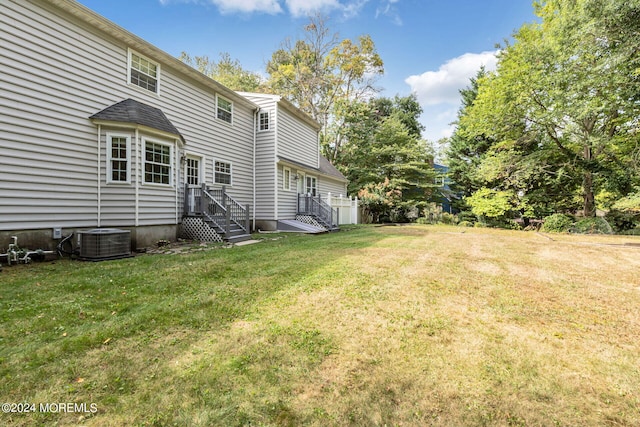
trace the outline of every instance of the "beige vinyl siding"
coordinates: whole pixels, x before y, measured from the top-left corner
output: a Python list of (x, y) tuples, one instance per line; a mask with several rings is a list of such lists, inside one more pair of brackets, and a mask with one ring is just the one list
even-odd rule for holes
[[(73, 226), (84, 227), (97, 225), (97, 177), (95, 172), (97, 163), (96, 133), (84, 114), (91, 98), (91, 88), (84, 90), (82, 86), (83, 76), (67, 71), (68, 63), (82, 62), (82, 49), (61, 53), (58, 45), (70, 43), (65, 39), (76, 39), (79, 35), (67, 29), (65, 23), (46, 11), (35, 8), (28, 2), (3, 1), (0, 13), (0, 145), (0, 230)], [(51, 27), (58, 27), (62, 34), (55, 32)]]
[(277, 139), (276, 104), (273, 96), (254, 95), (245, 93), (244, 96), (261, 107), (261, 111), (270, 111), (270, 129), (266, 131), (257, 132), (256, 137), (256, 178), (255, 182), (256, 188), (256, 209), (255, 216), (257, 220), (272, 220), (276, 219), (276, 206), (275, 202), (276, 194), (280, 189), (276, 189), (276, 179), (277, 166), (276, 149)]
[(309, 125), (296, 117), (287, 110), (279, 107), (277, 116), (278, 142), (278, 150), (277, 155), (285, 158), (294, 160), (310, 167), (315, 168), (319, 166), (318, 162), (319, 148), (317, 131)]
[[(176, 206), (176, 197), (182, 192), (183, 174), (177, 171), (182, 150), (203, 156), (203, 181), (212, 185), (214, 158), (233, 163), (233, 186), (228, 191), (243, 204), (252, 204), (253, 144), (253, 109), (231, 98), (234, 103), (233, 125), (215, 118), (215, 92), (211, 87), (193, 79), (145, 52), (139, 52), (161, 64), (160, 96), (127, 83), (128, 44), (107, 35), (41, 2), (5, 0), (0, 10), (0, 130), (0, 230), (23, 229), (52, 226), (85, 227), (98, 225), (98, 127), (87, 118), (112, 104), (131, 98), (161, 109), (186, 140), (184, 148), (171, 139), (166, 141), (174, 145), (173, 185), (164, 188), (139, 185), (139, 225), (176, 224), (182, 211), (182, 205)], [(103, 127), (100, 137), (100, 200), (101, 226), (135, 226), (135, 183), (133, 175), (131, 186), (106, 184), (106, 132)], [(133, 142), (135, 130), (117, 127), (117, 133), (131, 133)], [(51, 186), (57, 179), (65, 185)], [(36, 205), (38, 210), (26, 209)], [(139, 154), (145, 149), (140, 145)]]
[(347, 196), (346, 187), (346, 183), (341, 181), (332, 179), (326, 176), (318, 176), (318, 190), (323, 199), (330, 193), (334, 196), (339, 196), (342, 194), (343, 198)]
[[(292, 178), (298, 174), (304, 173), (293, 167), (280, 165), (278, 167), (278, 186), (279, 190), (278, 195), (278, 219), (295, 219), (297, 208), (297, 181)], [(284, 176), (283, 171), (284, 167), (291, 170), (291, 190), (283, 190), (283, 180)]]

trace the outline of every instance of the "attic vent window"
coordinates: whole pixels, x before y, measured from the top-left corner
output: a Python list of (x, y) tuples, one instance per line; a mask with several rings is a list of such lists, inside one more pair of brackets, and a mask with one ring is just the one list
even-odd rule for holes
[(129, 82), (132, 84), (155, 93), (158, 93), (159, 74), (160, 69), (159, 65), (133, 52), (130, 52)]

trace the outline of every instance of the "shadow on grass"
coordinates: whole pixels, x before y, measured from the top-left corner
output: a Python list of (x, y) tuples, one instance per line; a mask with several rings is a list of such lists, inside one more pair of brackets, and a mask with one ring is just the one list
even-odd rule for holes
[[(306, 280), (344, 256), (374, 244), (387, 236), (365, 227), (346, 232), (313, 236), (293, 235), (248, 246), (181, 255), (156, 255), (99, 263), (60, 261), (7, 268), (2, 274), (0, 306), (0, 397), (3, 402), (32, 402), (41, 401), (98, 403), (99, 412), (82, 415), (88, 417), (112, 416), (128, 408), (127, 402), (145, 402), (145, 397), (152, 404), (122, 419), (126, 424), (132, 420), (143, 425), (163, 425), (179, 418), (180, 405), (165, 402), (162, 409), (152, 406), (164, 404), (157, 395), (168, 390), (174, 378), (158, 378), (169, 373), (163, 366), (164, 361), (184, 352), (206, 332), (223, 330), (234, 322), (244, 319), (279, 293), (298, 287), (321, 286), (319, 282)], [(280, 340), (283, 336), (294, 350), (307, 354), (312, 362), (319, 360), (324, 353), (330, 353), (330, 343), (316, 331), (301, 329), (297, 331), (277, 331), (265, 339)], [(75, 414), (3, 414), (10, 424), (29, 425), (35, 422), (77, 422)], [(202, 390), (182, 386), (173, 388), (189, 394), (188, 400), (205, 404), (211, 400), (201, 396)], [(272, 416), (266, 415), (268, 419), (288, 418), (287, 409), (282, 402), (275, 402)], [(234, 371), (250, 365), (239, 356), (230, 362)], [(231, 420), (241, 412), (236, 411), (223, 419)], [(196, 368), (195, 377), (205, 371)], [(215, 406), (225, 402), (217, 397)], [(260, 354), (256, 348), (247, 354)], [(210, 387), (218, 381), (211, 378)]]

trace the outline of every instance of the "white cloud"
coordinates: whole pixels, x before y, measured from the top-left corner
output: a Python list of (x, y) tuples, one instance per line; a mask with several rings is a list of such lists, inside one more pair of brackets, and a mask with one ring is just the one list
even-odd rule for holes
[(277, 14), (282, 12), (282, 9), (278, 0), (210, 0), (211, 3), (218, 7), (220, 13), (225, 14), (240, 12), (241, 13), (249, 13), (258, 12), (272, 14)]
[(336, 9), (339, 9), (343, 6), (336, 0), (285, 0), (287, 7), (292, 15), (295, 17), (306, 16), (319, 11), (325, 12)]
[(413, 75), (405, 79), (405, 81), (417, 95), (419, 102), (423, 105), (432, 105), (445, 104), (458, 105), (460, 101), (460, 96), (459, 91), (469, 85), (470, 79), (475, 76), (480, 67), (484, 65), (488, 71), (495, 70), (497, 62), (496, 54), (497, 50), (492, 52), (483, 52), (478, 54), (470, 53), (451, 59), (439, 67), (438, 71), (428, 71), (420, 75)]
[(375, 17), (377, 18), (381, 15), (389, 17), (395, 25), (402, 26), (403, 22), (395, 6), (393, 6), (401, 0), (380, 0), (379, 6), (377, 7)]
[[(340, 0), (158, 0), (161, 4), (166, 6), (171, 3), (192, 3), (201, 4), (208, 3), (217, 7), (221, 14), (244, 13), (248, 14), (253, 13), (257, 13), (278, 14), (283, 12), (285, 5), (292, 17), (301, 17), (308, 16), (317, 12), (327, 13), (333, 11), (337, 11), (341, 12), (345, 18), (351, 18), (357, 15), (370, 0), (353, 0), (341, 2)], [(384, 0), (394, 3), (400, 0)]]

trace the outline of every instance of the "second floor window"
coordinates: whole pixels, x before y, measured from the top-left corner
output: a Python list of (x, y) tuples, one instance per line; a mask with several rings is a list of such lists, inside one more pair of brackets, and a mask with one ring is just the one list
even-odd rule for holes
[(158, 94), (159, 72), (159, 65), (133, 52), (130, 52), (130, 78), (129, 83), (150, 91)]
[(232, 123), (233, 106), (232, 102), (224, 98), (217, 96), (217, 118), (225, 121), (229, 123)]
[(260, 112), (259, 115), (259, 130), (261, 131), (265, 131), (270, 129), (269, 116), (269, 112)]

